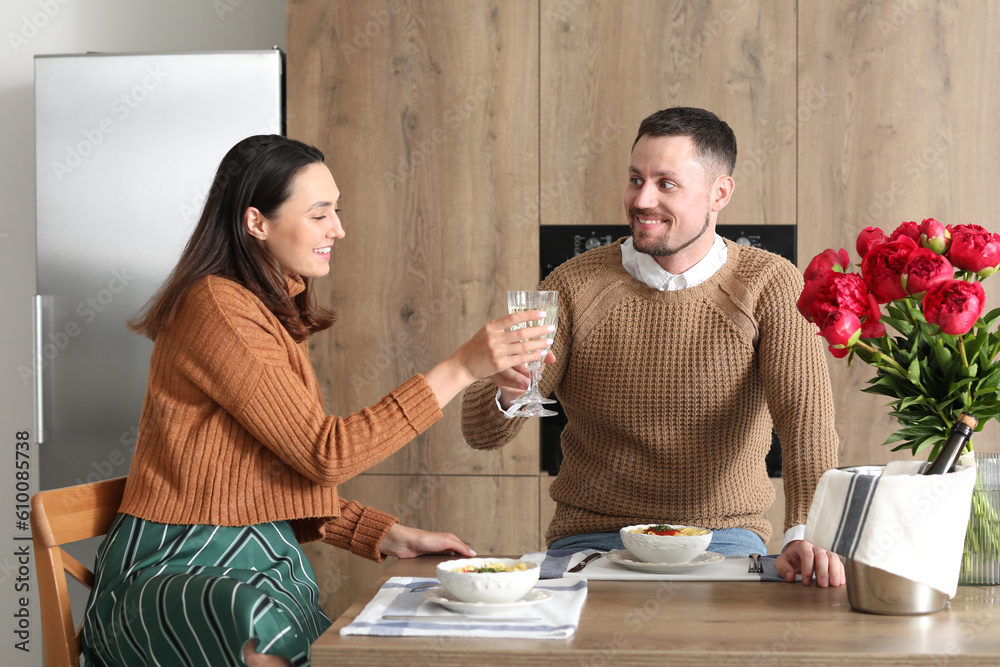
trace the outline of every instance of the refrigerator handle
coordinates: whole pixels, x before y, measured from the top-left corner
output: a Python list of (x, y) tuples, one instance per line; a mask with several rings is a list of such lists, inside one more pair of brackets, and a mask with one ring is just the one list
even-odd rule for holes
[(43, 330), (44, 296), (36, 294), (33, 298), (34, 342), (33, 359), (35, 374), (35, 394), (34, 398), (36, 443), (42, 444), (44, 440), (44, 426), (43, 353), (44, 342), (43, 337)]

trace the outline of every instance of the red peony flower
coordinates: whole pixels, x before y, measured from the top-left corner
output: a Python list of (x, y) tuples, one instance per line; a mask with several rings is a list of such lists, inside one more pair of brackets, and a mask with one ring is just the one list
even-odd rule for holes
[(908, 257), (916, 248), (916, 244), (910, 237), (902, 236), (900, 240), (879, 245), (871, 249), (862, 260), (862, 274), (869, 289), (880, 304), (900, 299), (907, 295), (901, 284), (901, 275), (905, 270)]
[(857, 341), (860, 333), (861, 325), (860, 319), (850, 311), (844, 310), (832, 311), (826, 318), (819, 332), (831, 345), (850, 345)]
[(922, 247), (912, 251), (908, 257), (904, 272), (901, 276), (901, 285), (908, 294), (915, 295), (920, 295), (944, 280), (953, 279), (954, 275), (954, 268), (945, 256), (939, 254), (930, 248)]
[(864, 258), (867, 253), (874, 247), (888, 242), (888, 238), (880, 228), (869, 226), (858, 235), (856, 243), (856, 249), (860, 257)]
[(862, 323), (861, 337), (865, 339), (880, 338), (886, 335), (887, 332), (884, 324), (878, 321), (873, 321), (869, 320)]
[(869, 309), (868, 316), (862, 322), (861, 337), (865, 339), (878, 338), (886, 335), (885, 325), (880, 322), (882, 313), (878, 303), (874, 296), (869, 291), (868, 295)]
[(847, 310), (833, 310), (826, 316), (818, 334), (825, 338), (829, 346), (830, 351), (836, 358), (841, 358), (848, 353), (848, 349), (860, 339), (862, 326), (859, 318), (853, 313)]
[(938, 254), (944, 254), (948, 248), (950, 242), (951, 236), (950, 232), (944, 225), (933, 218), (927, 218), (922, 221), (919, 228), (920, 232), (920, 236), (919, 243), (922, 247), (929, 248)]
[(839, 253), (831, 249), (828, 249), (813, 258), (804, 273), (804, 279), (807, 281), (813, 280), (818, 277), (821, 272), (829, 270), (841, 273), (847, 272), (850, 267), (850, 259), (846, 250), (840, 248)]
[(906, 221), (901, 223), (890, 235), (888, 241), (893, 242), (897, 241), (902, 237), (907, 237), (914, 241), (914, 245), (920, 245), (921, 235), (919, 225), (913, 221)]
[(983, 312), (985, 305), (985, 293), (981, 283), (952, 279), (939, 283), (928, 291), (922, 302), (922, 310), (928, 323), (939, 325), (944, 333), (954, 335), (962, 335), (970, 331)]
[(868, 316), (870, 311), (868, 290), (860, 276), (852, 273), (845, 274), (829, 271), (817, 279), (807, 282), (800, 297), (800, 313), (805, 307), (807, 319), (818, 324), (824, 322), (828, 315), (834, 311), (845, 310), (850, 311), (860, 318)]
[(981, 277), (988, 277), (1000, 267), (1000, 235), (990, 232), (978, 225), (957, 225), (950, 228), (952, 241), (948, 253), (948, 257), (954, 266), (959, 269), (976, 273)]
[(814, 279), (806, 282), (801, 293), (796, 305), (799, 311), (806, 320), (810, 322), (816, 322), (810, 311), (811, 306), (820, 290), (822, 281), (818, 279)]

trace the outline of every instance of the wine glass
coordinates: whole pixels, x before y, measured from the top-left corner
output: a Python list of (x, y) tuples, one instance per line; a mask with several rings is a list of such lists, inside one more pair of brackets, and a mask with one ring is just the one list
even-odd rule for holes
[[(513, 326), (511, 330), (529, 327), (551, 325), (556, 326), (558, 321), (558, 291), (508, 291), (508, 312), (513, 313), (540, 310), (546, 313), (544, 320), (533, 320)], [(512, 403), (519, 409), (510, 416), (531, 417), (553, 416), (559, 413), (544, 408), (542, 404), (557, 403), (544, 397), (539, 393), (538, 386), (544, 366), (543, 358), (539, 358), (526, 364), (529, 371), (530, 384), (525, 394)], [(553, 332), (537, 338), (548, 338), (554, 336)]]

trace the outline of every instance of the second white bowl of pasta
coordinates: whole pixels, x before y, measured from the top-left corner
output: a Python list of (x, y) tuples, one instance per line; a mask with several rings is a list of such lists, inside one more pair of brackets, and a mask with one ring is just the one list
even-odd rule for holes
[(681, 564), (690, 562), (706, 551), (712, 539), (712, 531), (703, 528), (673, 524), (641, 524), (621, 528), (620, 533), (625, 548), (640, 561), (650, 563)]

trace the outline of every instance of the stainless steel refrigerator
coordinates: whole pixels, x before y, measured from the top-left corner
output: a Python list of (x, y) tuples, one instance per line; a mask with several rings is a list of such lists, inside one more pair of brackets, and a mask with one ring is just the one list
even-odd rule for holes
[(35, 61), (37, 238), (37, 290), (35, 301), (35, 349), (32, 364), (20, 369), (26, 380), (34, 380), (41, 490), (126, 475), (134, 448), (152, 343), (126, 329), (126, 321), (149, 299), (174, 265), (200, 214), (213, 174), (227, 149), (250, 134), (283, 133), (282, 53), (271, 51), (164, 54), (102, 54), (38, 56)]

